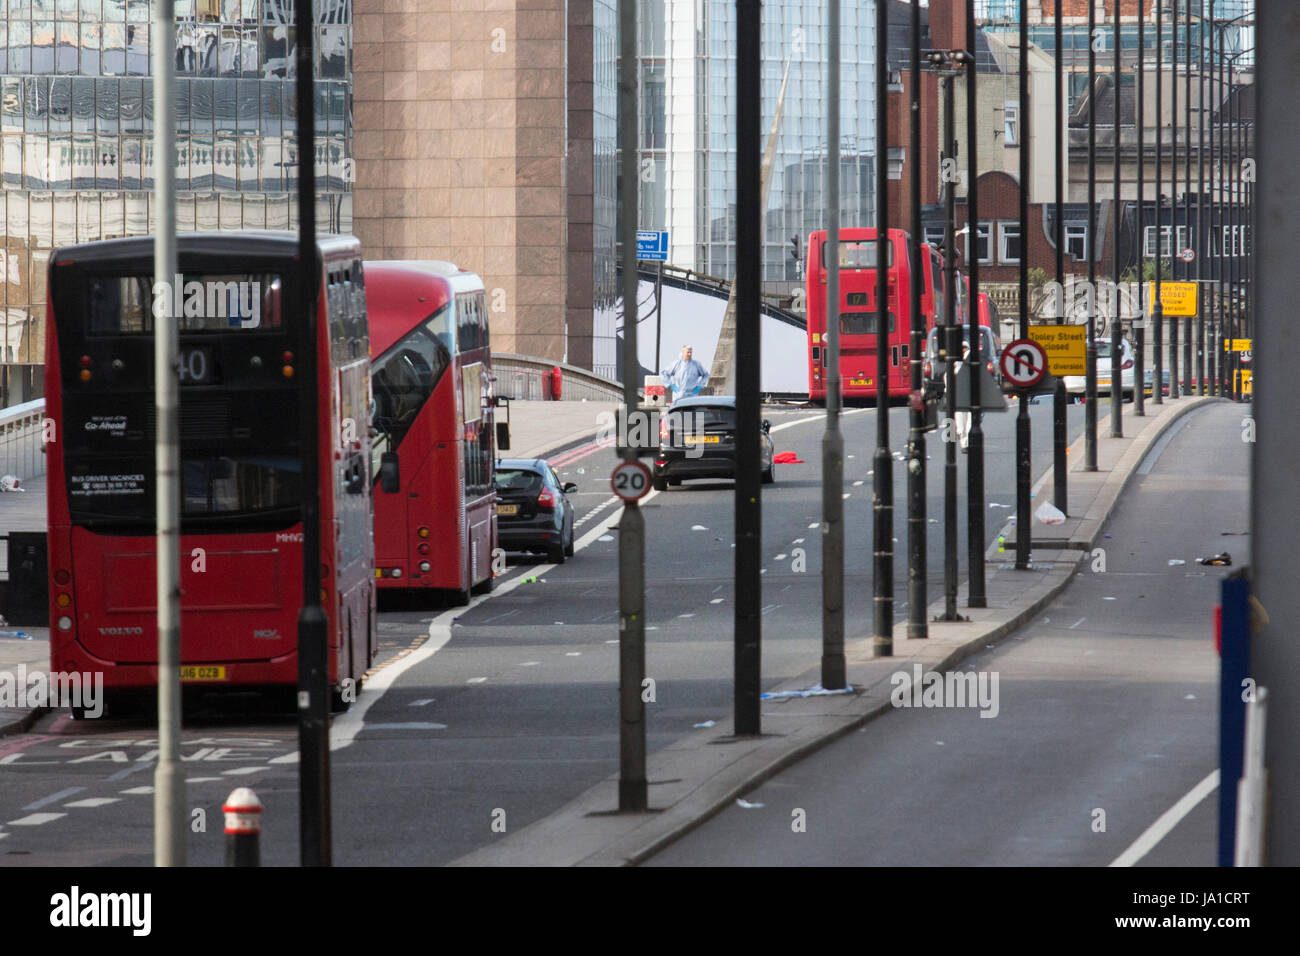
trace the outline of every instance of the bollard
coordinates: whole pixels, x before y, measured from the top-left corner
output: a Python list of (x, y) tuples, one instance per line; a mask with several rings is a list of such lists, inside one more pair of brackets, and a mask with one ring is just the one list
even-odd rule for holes
[(232, 791), (222, 809), (225, 815), (226, 851), (226, 866), (260, 867), (260, 841), (262, 804), (252, 789), (243, 786)]

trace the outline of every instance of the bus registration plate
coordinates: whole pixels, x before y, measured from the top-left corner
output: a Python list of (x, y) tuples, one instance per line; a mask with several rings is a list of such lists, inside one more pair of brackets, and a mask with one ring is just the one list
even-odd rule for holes
[(180, 667), (180, 680), (185, 681), (205, 681), (209, 680), (222, 681), (227, 680), (225, 666), (192, 666)]
[(518, 505), (514, 504), (504, 505), (500, 503), (497, 507), (497, 511), (498, 515), (515, 515), (518, 510)]

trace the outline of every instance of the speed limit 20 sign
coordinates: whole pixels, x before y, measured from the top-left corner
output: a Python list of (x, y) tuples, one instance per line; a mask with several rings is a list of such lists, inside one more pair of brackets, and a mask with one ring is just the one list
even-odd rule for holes
[(613, 471), (611, 477), (611, 485), (615, 494), (624, 501), (635, 501), (645, 496), (651, 488), (651, 472), (647, 466), (636, 460), (628, 460), (618, 464)]

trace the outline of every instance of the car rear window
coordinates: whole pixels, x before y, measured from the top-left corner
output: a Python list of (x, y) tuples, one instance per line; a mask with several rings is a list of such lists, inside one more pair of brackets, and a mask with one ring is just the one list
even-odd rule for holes
[(670, 428), (677, 429), (683, 427), (683, 421), (689, 427), (706, 427), (719, 425), (727, 427), (735, 426), (735, 408), (725, 406), (692, 406), (687, 408), (672, 410), (667, 414)]
[(498, 490), (513, 490), (528, 491), (539, 490), (542, 485), (542, 476), (534, 471), (520, 469), (498, 469), (495, 473), (495, 482)]

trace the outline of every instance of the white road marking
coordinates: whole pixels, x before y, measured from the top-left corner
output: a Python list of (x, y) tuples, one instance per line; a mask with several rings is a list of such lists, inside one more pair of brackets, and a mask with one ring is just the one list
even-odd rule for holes
[(815, 522), (808, 525), (808, 529), (812, 530), (818, 528), (820, 523), (819, 522)]
[(852, 484), (855, 488), (864, 484), (864, 480), (856, 480)]
[(93, 797), (62, 804), (66, 808), (93, 808), (118, 802), (120, 802), (120, 798), (97, 797)]
[(696, 615), (693, 613), (684, 613), (677, 616), (680, 618), (692, 618)]
[(467, 684), (480, 684), (486, 682), (488, 678), (486, 677), (475, 677), (467, 680)]
[(34, 826), (41, 825), (66, 816), (66, 813), (50, 812), (44, 813), (36, 813), (14, 820), (8, 822), (7, 826)]
[(784, 560), (788, 557), (788, 553), (780, 553), (775, 556), (774, 560)]
[(447, 729), (447, 725), (435, 722), (394, 722), (390, 723), (373, 723), (366, 726), (365, 730), (442, 730)]
[(432, 703), (435, 700), (431, 698), (423, 698), (411, 702), (408, 706), (415, 707), (422, 707)]
[(725, 598), (715, 598), (710, 601), (711, 604), (719, 604), (724, 602)]
[(1131, 867), (1142, 859), (1198, 805), (1219, 786), (1219, 769), (1216, 768), (1161, 816), (1139, 836), (1136, 841), (1108, 866), (1114, 867)]
[[(186, 778), (186, 784), (192, 784), (219, 781), (223, 778), (220, 777), (209, 776), (205, 777), (198, 777)], [(299, 758), (296, 752), (291, 755), (294, 763)], [(148, 788), (151, 793), (153, 788)], [(270, 762), (276, 762), (274, 760)]]
[(1074, 624), (1070, 625), (1068, 629), (1075, 629), (1086, 620), (1086, 617), (1080, 617)]
[(27, 811), (34, 811), (51, 804), (65, 799), (86, 789), (84, 786), (73, 786), (57, 792), (51, 795), (32, 802), (21, 808)]
[(260, 766), (258, 767), (251, 767), (233, 768), (229, 770), (223, 771), (223, 775), (232, 776), (248, 775), (254, 773), (270, 769), (269, 767)]
[(541, 665), (539, 661), (528, 661), (524, 662), (521, 662), (519, 666), (529, 667), (532, 666), (537, 666)]
[(121, 794), (136, 795), (146, 795), (154, 793), (154, 788), (151, 786), (140, 786), (120, 791)]
[(581, 656), (581, 652), (566, 652), (565, 656), (574, 657)]
[(843, 499), (848, 499), (851, 495), (851, 493), (843, 493), (842, 496)]

